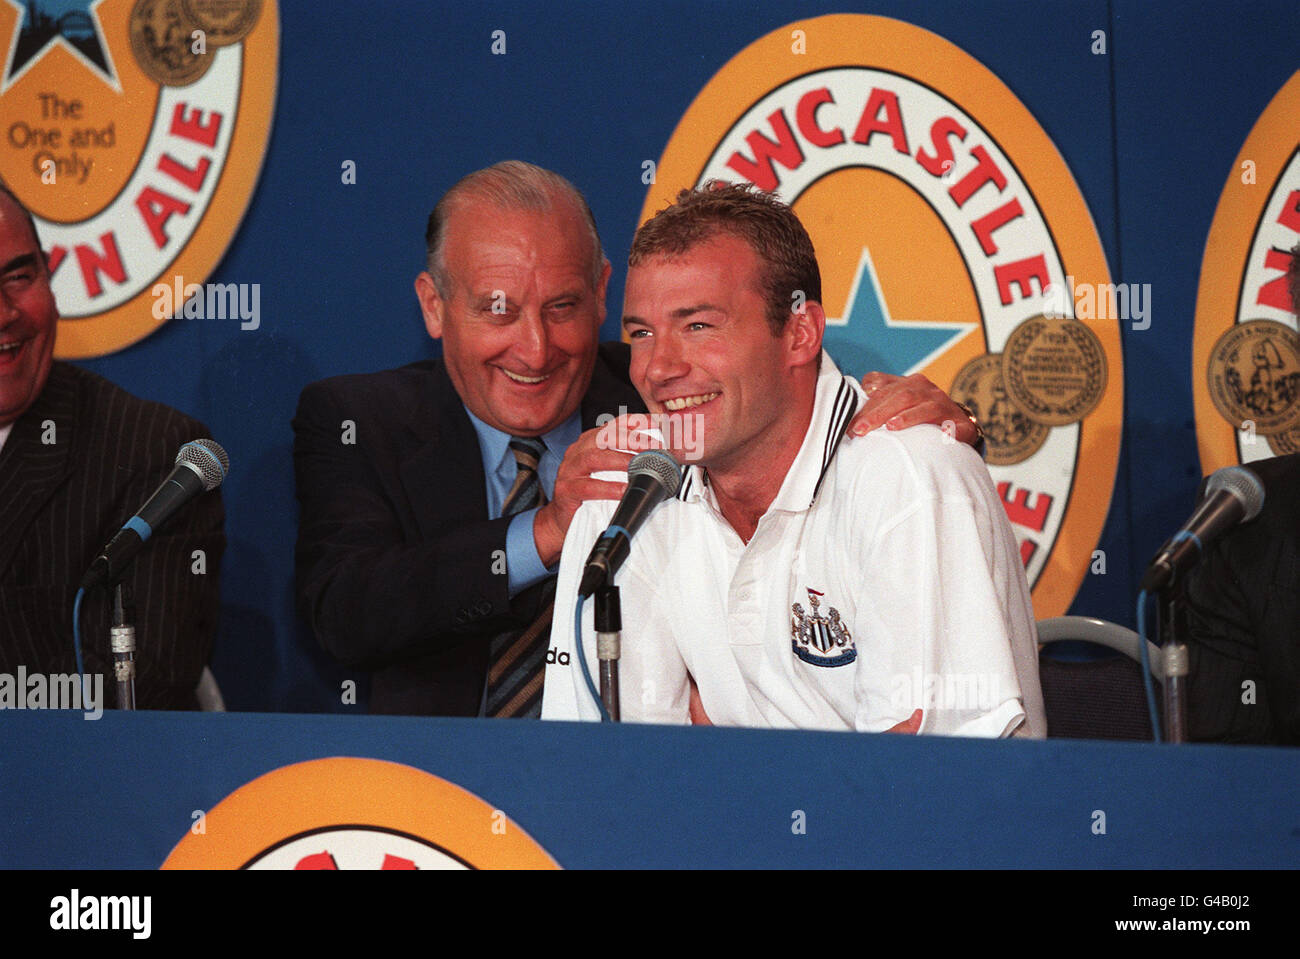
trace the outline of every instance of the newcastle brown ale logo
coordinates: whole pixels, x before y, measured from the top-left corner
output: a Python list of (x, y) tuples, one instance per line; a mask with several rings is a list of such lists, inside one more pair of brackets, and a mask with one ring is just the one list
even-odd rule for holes
[(241, 787), (208, 810), (195, 810), (191, 827), (162, 865), (164, 869), (340, 870), (557, 869), (555, 861), (507, 815), (457, 785), (413, 767), (374, 759), (333, 757), (278, 768)]
[(1297, 71), (1279, 91), (1256, 122), (1240, 152), (1221, 195), (1205, 247), (1197, 299), (1192, 372), (1198, 446), (1202, 470), (1207, 474), (1224, 466), (1300, 451), (1300, 335), (1285, 279), (1292, 251), (1300, 240), (1300, 75)]
[(278, 71), (278, 6), (267, 0), (0, 0), (0, 115), (5, 148), (0, 151), (0, 177), (34, 214), (41, 242), (48, 253), (61, 316), (56, 352), (70, 358), (101, 355), (137, 342), (168, 319), (152, 310), (154, 284), (203, 284), (233, 239), (259, 174), (271, 127)]
[(922, 372), (973, 408), (988, 434), (988, 465), (1016, 534), (1039, 618), (1064, 614), (1090, 564), (1107, 514), (1120, 445), (1123, 376), (1116, 314), (1095, 308), (1097, 295), (1114, 293), (1095, 225), (1065, 162), (1037, 121), (1002, 82), (974, 58), (932, 32), (880, 16), (830, 15), (792, 23), (754, 41), (725, 64), (694, 99), (665, 147), (643, 208), (643, 221), (668, 204), (679, 190), (714, 178), (755, 184), (791, 204), (811, 235), (822, 270), (827, 349), (845, 372)]

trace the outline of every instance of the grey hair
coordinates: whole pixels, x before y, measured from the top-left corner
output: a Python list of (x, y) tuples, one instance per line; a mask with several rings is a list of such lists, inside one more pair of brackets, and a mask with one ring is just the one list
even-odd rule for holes
[(588, 227), (592, 248), (589, 270), (592, 289), (597, 287), (606, 262), (593, 215), (586, 200), (573, 184), (558, 174), (525, 161), (507, 160), (469, 174), (458, 181), (443, 195), (429, 216), (426, 231), (426, 266), (441, 297), (448, 298), (450, 291), (443, 255), (448, 221), (457, 206), (472, 199), (485, 201), (506, 210), (550, 211), (560, 197), (569, 200), (580, 213)]

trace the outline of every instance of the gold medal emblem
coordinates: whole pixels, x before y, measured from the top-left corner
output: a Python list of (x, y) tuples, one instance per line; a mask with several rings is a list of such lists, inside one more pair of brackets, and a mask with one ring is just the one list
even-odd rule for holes
[(1046, 426), (1061, 426), (1080, 421), (1095, 409), (1104, 395), (1107, 381), (1107, 361), (1100, 340), (1083, 322), (1074, 319), (1034, 316), (1019, 324), (1007, 340), (1002, 355), (1002, 375), (1008, 395), (1035, 421)]
[(181, 0), (186, 15), (204, 31), (209, 45), (224, 46), (241, 41), (255, 27), (262, 8), (262, 0)]
[(1001, 354), (985, 354), (969, 361), (961, 368), (953, 382), (950, 392), (953, 399), (968, 406), (984, 431), (986, 443), (986, 463), (995, 466), (1009, 466), (1025, 461), (1041, 448), (1049, 432), (1049, 427), (1034, 420), (1012, 400), (1003, 383)]
[(139, 66), (153, 80), (168, 86), (185, 86), (201, 78), (212, 65), (212, 53), (193, 53), (194, 33), (198, 26), (186, 13), (181, 0), (137, 0), (130, 17), (129, 32), (132, 51)]
[(1248, 423), (1253, 423), (1255, 433), (1270, 437), (1286, 433), (1300, 424), (1300, 334), (1281, 322), (1257, 319), (1236, 324), (1221, 336), (1212, 348), (1206, 374), (1210, 396), (1220, 415), (1237, 429), (1246, 429)]

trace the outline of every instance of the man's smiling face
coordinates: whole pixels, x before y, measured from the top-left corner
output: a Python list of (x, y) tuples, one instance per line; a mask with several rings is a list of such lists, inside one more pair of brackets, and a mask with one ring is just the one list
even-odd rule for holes
[(51, 369), (58, 314), (50, 284), (49, 273), (38, 243), (23, 212), (11, 198), (0, 193), (0, 428), (15, 421), (26, 411), (43, 389)]
[(775, 337), (767, 322), (765, 301), (761, 293), (762, 261), (743, 238), (721, 232), (679, 255), (651, 257), (628, 269), (623, 323), (632, 345), (631, 378), (651, 411), (698, 418), (695, 434), (702, 443), (701, 463), (714, 471), (748, 470), (762, 472), (758, 465), (798, 429), (786, 385), (792, 364), (792, 331)]
[(473, 414), (490, 426), (515, 436), (538, 436), (555, 428), (576, 411), (591, 381), (610, 267), (604, 264), (593, 287), (593, 244), (587, 224), (571, 201), (558, 197), (549, 210), (512, 210), (472, 197), (455, 208), (448, 221), (441, 255), (446, 289), (439, 293), (426, 273), (416, 283), (429, 335), (442, 340), (447, 371), (460, 397)]

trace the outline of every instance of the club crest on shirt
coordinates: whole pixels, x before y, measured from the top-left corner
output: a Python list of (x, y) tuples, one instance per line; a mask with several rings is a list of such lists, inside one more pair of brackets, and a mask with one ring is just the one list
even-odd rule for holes
[(811, 609), (806, 613), (802, 605), (798, 603), (793, 604), (791, 627), (793, 652), (802, 660), (813, 665), (828, 667), (843, 666), (855, 661), (857, 654), (851, 633), (842, 621), (838, 610), (830, 605), (822, 616), (819, 597), (826, 595), (811, 588), (806, 588)]

